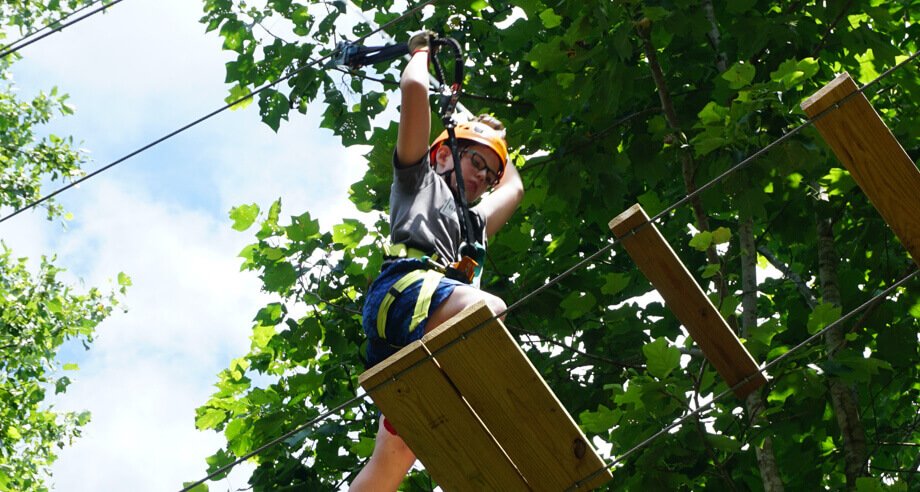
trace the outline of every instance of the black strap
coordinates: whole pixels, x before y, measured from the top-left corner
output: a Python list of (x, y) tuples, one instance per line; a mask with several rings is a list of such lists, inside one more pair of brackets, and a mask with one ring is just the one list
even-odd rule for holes
[(457, 191), (454, 195), (457, 206), (457, 213), (463, 239), (467, 244), (474, 244), (478, 241), (474, 236), (473, 228), (469, 214), (469, 207), (465, 193), (465, 183), (462, 172), (458, 144), (455, 132), (455, 124), (452, 117), (462, 91), (463, 71), (463, 57), (462, 49), (457, 41), (451, 38), (439, 38), (432, 41), (432, 51), (431, 62), (434, 67), (437, 80), (441, 85), (446, 85), (443, 69), (437, 55), (440, 47), (445, 46), (452, 50), (454, 55), (454, 81), (450, 86), (450, 94), (443, 98), (441, 102), (440, 115), (444, 126), (448, 134), (448, 143), (454, 163), (453, 170), (456, 174), (456, 185)]

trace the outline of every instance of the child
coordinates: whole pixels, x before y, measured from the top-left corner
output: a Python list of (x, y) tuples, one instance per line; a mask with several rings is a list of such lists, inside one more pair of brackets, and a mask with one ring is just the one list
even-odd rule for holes
[[(438, 263), (446, 265), (460, 260), (458, 250), (463, 240), (454, 195), (458, 193), (455, 166), (445, 131), (429, 146), (431, 111), (428, 98), (428, 34), (422, 33), (411, 37), (409, 44), (411, 58), (403, 72), (400, 83), (401, 99), (400, 119), (394, 161), (394, 178), (390, 200), (391, 246), (387, 261), (366, 296), (363, 317), (365, 331), (369, 338), (367, 352), (369, 366), (378, 363), (475, 302), (482, 300), (497, 314), (507, 308), (501, 299), (462, 282), (447, 278), (430, 268), (425, 256), (435, 258)], [(482, 245), (508, 221), (523, 197), (523, 184), (515, 166), (509, 165), (503, 125), (491, 116), (484, 115), (455, 128), (467, 202), (472, 204), (481, 199), (469, 212), (475, 237)], [(351, 484), (351, 491), (395, 491), (415, 461), (415, 456), (388, 422), (382, 417), (378, 430), (374, 452), (368, 463)]]

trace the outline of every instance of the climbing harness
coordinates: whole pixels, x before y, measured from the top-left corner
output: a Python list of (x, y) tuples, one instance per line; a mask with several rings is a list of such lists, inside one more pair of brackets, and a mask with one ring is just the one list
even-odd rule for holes
[[(430, 41), (433, 50), (431, 61), (438, 81), (442, 87), (448, 87), (448, 92), (441, 94), (441, 104), (440, 117), (447, 133), (447, 143), (452, 153), (453, 167), (452, 172), (456, 173), (455, 179), (457, 191), (454, 195), (457, 206), (457, 213), (463, 240), (458, 250), (460, 260), (449, 265), (446, 269), (445, 276), (479, 287), (485, 254), (485, 246), (475, 238), (466, 197), (456, 131), (457, 125), (452, 117), (462, 92), (463, 70), (464, 63), (462, 49), (457, 41), (451, 38), (435, 38)], [(446, 83), (443, 69), (437, 55), (442, 46), (452, 50), (454, 57), (454, 81), (448, 86)]]
[(378, 309), (377, 322), (377, 331), (381, 340), (386, 340), (386, 327), (387, 317), (390, 307), (406, 288), (422, 279), (422, 284), (418, 294), (412, 317), (407, 332), (412, 333), (422, 321), (427, 318), (432, 297), (441, 279), (446, 275), (438, 270), (420, 269), (411, 271), (394, 283), (385, 296)]
[[(507, 146), (495, 138), (488, 138), (491, 128), (476, 122), (457, 124), (453, 118), (462, 90), (464, 60), (461, 46), (453, 38), (432, 37), (429, 42), (431, 53), (430, 59), (438, 82), (444, 90), (440, 95), (439, 115), (445, 128), (444, 132), (434, 141), (433, 148), (446, 143), (450, 149), (454, 164), (453, 168), (441, 175), (449, 182), (451, 174), (455, 173), (456, 189), (454, 195), (461, 235), (461, 243), (458, 249), (460, 260), (443, 267), (443, 276), (478, 287), (485, 257), (485, 246), (475, 237), (466, 196), (458, 143), (458, 138), (466, 139), (481, 143), (494, 150), (503, 163), (496, 177), (500, 180), (506, 165)], [(337, 44), (337, 55), (331, 63), (337, 66), (345, 66), (353, 69), (370, 64), (385, 62), (409, 54), (408, 43), (403, 43), (378, 47), (367, 47), (343, 40)], [(445, 74), (437, 54), (444, 47), (453, 53), (453, 82), (448, 85), (445, 80)]]

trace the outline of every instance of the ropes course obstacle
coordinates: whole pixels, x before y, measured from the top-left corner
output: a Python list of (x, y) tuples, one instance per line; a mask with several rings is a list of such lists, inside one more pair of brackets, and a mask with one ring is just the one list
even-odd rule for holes
[[(920, 171), (848, 73), (842, 73), (802, 103), (802, 109), (811, 117), (839, 104), (837, 109), (815, 123), (816, 128), (886, 222), (904, 245), (916, 264), (920, 267)], [(844, 99), (848, 99), (845, 104), (840, 104)]]
[[(612, 478), (610, 471), (587, 479), (604, 462), (499, 319), (484, 303), (480, 302), (465, 309), (443, 324), (360, 376), (359, 381), (440, 486), (450, 491), (507, 490), (560, 491), (577, 482), (590, 489), (598, 487)], [(402, 371), (420, 362), (412, 371)], [(389, 379), (393, 384), (381, 385)]]
[[(742, 399), (767, 382), (766, 377), (742, 343), (664, 238), (640, 205), (637, 203), (610, 221), (609, 226), (637, 265), (660, 294), (669, 308), (688, 331), (691, 337), (699, 346), (705, 356), (730, 387), (734, 388), (735, 395)], [(738, 383), (750, 377), (744, 385), (736, 387)]]

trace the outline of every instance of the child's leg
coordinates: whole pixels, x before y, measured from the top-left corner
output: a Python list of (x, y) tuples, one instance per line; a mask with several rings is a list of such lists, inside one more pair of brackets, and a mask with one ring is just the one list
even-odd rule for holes
[(402, 439), (386, 430), (381, 417), (373, 453), (369, 461), (351, 484), (348, 491), (352, 492), (378, 491), (383, 492), (395, 491), (401, 483), (415, 461), (415, 456)]
[[(506, 310), (506, 305), (503, 300), (493, 295), (473, 287), (464, 285), (461, 285), (456, 287), (450, 296), (439, 306), (433, 311), (427, 322), (425, 329), (426, 333), (430, 331), (460, 312), (465, 308), (483, 299), (495, 314), (500, 313)], [(504, 321), (504, 314), (500, 317)]]
[[(399, 436), (391, 434), (383, 425), (383, 419), (381, 418), (372, 457), (352, 483), (349, 490), (353, 492), (375, 491), (373, 492), (388, 492), (396, 490), (415, 461), (415, 456)], [(458, 285), (446, 300), (433, 311), (426, 324), (425, 331), (427, 333), (468, 306), (483, 299), (494, 313), (504, 312), (506, 305), (500, 298), (470, 286)]]

